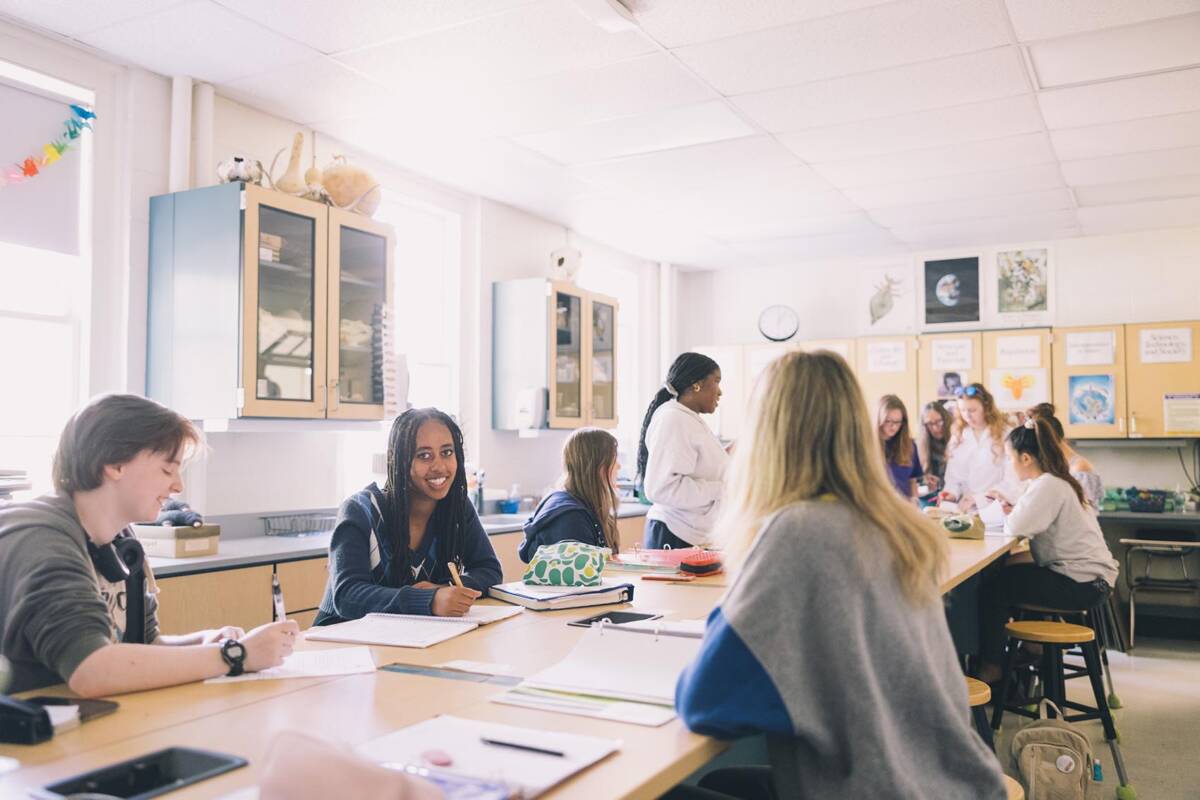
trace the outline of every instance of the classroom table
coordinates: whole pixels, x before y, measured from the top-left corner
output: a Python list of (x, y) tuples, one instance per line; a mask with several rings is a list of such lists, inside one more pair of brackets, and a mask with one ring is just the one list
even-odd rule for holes
[[(553, 731), (579, 733), (622, 740), (621, 750), (543, 795), (549, 798), (655, 798), (723, 751), (728, 744), (689, 732), (679, 719), (653, 728), (493, 703), (488, 699), (504, 690), (501, 686), (379, 670), (371, 674), (326, 678), (249, 682), (219, 685), (194, 684), (122, 696), (120, 712), (85, 724), (36, 747), (0, 746), (0, 754), (21, 760), (21, 768), (0, 778), (0, 799), (24, 797), (31, 788), (171, 745), (198, 747), (236, 754), (248, 759), (251, 765), (171, 794), (172, 799), (217, 798), (254, 784), (274, 734), (284, 730), (302, 730), (352, 746), (442, 713)], [(564, 658), (584, 631), (565, 623), (597, 613), (593, 607), (550, 612), (526, 612), (425, 649), (371, 647), (376, 663), (429, 666), (457, 659), (505, 663), (527, 676)], [(669, 619), (705, 618), (727, 590), (728, 577), (716, 576), (681, 585), (620, 576), (636, 585), (633, 607), (661, 612)], [(1012, 538), (990, 537), (982, 541), (952, 540), (943, 591), (947, 591), (1011, 549)], [(345, 647), (334, 643), (303, 642), (302, 648)], [(36, 693), (67, 693), (61, 688)]]

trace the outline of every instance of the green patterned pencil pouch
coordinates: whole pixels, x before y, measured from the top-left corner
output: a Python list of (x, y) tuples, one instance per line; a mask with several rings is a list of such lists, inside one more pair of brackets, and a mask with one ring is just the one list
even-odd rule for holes
[(539, 546), (523, 576), (523, 583), (531, 585), (558, 586), (594, 586), (600, 584), (602, 572), (611, 553), (610, 548), (602, 548), (574, 541), (566, 541), (551, 545)]

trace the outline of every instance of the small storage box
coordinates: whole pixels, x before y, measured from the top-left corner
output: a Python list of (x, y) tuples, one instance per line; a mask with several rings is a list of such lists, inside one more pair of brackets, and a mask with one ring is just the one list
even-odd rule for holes
[(136, 524), (131, 527), (148, 557), (185, 558), (217, 554), (220, 531), (220, 525), (205, 524), (197, 526), (144, 525)]

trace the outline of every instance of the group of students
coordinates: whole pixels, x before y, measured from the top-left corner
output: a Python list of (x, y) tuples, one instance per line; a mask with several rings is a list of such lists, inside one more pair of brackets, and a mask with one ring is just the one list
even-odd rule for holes
[[(730, 454), (699, 416), (715, 410), (721, 395), (719, 366), (703, 355), (688, 352), (676, 360), (645, 414), (636, 469), (649, 508), (646, 546), (719, 545), (735, 580), (708, 622), (699, 656), (678, 682), (676, 706), (690, 729), (722, 738), (766, 734), (771, 766), (708, 778), (704, 788), (677, 787), (680, 796), (716, 797), (729, 787), (763, 786), (766, 796), (914, 796), (1004, 798), (998, 762), (969, 724), (966, 690), (937, 589), (948, 551), (943, 534), (899, 491), (855, 377), (842, 357), (825, 351), (788, 353), (770, 365), (756, 386), (745, 433)], [(137, 520), (153, 519), (166, 498), (181, 491), (180, 465), (200, 438), (188, 420), (144, 398), (117, 394), (91, 402), (67, 423), (54, 462), (55, 493), (0, 508), (0, 651), (14, 664), (15, 692), (62, 680), (85, 697), (134, 691), (278, 665), (291, 651), (298, 631), (294, 622), (277, 622), (246, 632), (232, 627), (175, 637), (158, 634), (152, 590), (140, 643), (130, 643), (118, 591), (97, 574), (95, 556)], [(450, 416), (433, 409), (413, 409), (395, 419), (388, 439), (386, 482), (369, 486), (343, 502), (331, 539), (329, 579), (315, 624), (328, 624), (376, 611), (460, 616), (501, 577), (500, 563), (468, 497), (461, 430)], [(959, 399), (958, 440), (946, 450), (929, 449), (928, 463), (947, 462), (944, 493), (966, 507), (990, 492), (1004, 507), (1009, 532), (1032, 540), (1031, 554), (989, 572), (981, 599), (982, 670), (994, 669), (1004, 645), (1003, 623), (1015, 603), (1030, 602), (1064, 608), (1090, 608), (1113, 587), (1117, 570), (1052, 417), (1038, 414), (1006, 432), (985, 389), (975, 383)], [(542, 500), (526, 527), (520, 556), (527, 561), (541, 545), (572, 539), (617, 550), (617, 442), (608, 432), (586, 428), (566, 440), (563, 485)]]

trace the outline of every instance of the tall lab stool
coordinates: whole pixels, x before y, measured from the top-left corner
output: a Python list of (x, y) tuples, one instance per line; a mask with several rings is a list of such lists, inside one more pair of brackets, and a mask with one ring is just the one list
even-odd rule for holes
[[(1042, 662), (1039, 671), (1044, 689), (1044, 696), (1063, 710), (1063, 721), (1071, 722), (1100, 719), (1112, 754), (1120, 785), (1117, 794), (1119, 800), (1133, 800), (1136, 794), (1128, 779), (1112, 716), (1104, 694), (1099, 650), (1093, 629), (1066, 622), (1024, 620), (1007, 623), (1008, 645), (1004, 656), (1001, 690), (993, 696), (992, 731), (999, 730), (1003, 713), (1007, 711), (1035, 719), (1038, 714), (1008, 700), (1016, 675), (1014, 668), (1015, 653), (1020, 642), (1039, 643), (1043, 648)], [(1062, 656), (1064, 650), (1077, 646), (1082, 650), (1096, 705), (1091, 707), (1067, 700)], [(1081, 713), (1066, 714), (1067, 708)]]
[[(1108, 689), (1107, 702), (1110, 709), (1118, 709), (1122, 706), (1115, 690), (1111, 671), (1108, 661), (1108, 650), (1114, 646), (1123, 650), (1129, 647), (1116, 621), (1117, 617), (1113, 609), (1115, 594), (1110, 592), (1099, 604), (1086, 610), (1069, 610), (1031, 604), (1022, 604), (1018, 606), (1019, 619), (1024, 620), (1035, 614), (1040, 618), (1064, 622), (1078, 622), (1091, 628), (1096, 636), (1100, 652), (1102, 677)], [(1086, 666), (1076, 663), (1064, 663), (1065, 679), (1084, 677), (1088, 674)], [(1080, 652), (1072, 651), (1071, 656), (1080, 656)]]
[(973, 720), (976, 730), (988, 747), (994, 750), (994, 735), (987, 719), (986, 708), (991, 699), (991, 691), (989, 685), (973, 677), (966, 677), (969, 705), (971, 707)]

